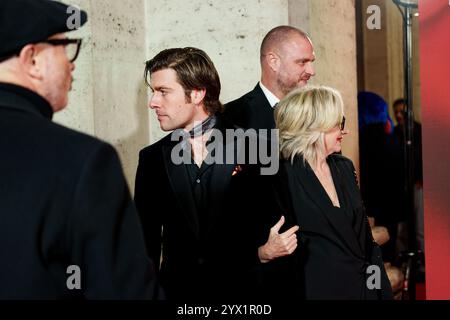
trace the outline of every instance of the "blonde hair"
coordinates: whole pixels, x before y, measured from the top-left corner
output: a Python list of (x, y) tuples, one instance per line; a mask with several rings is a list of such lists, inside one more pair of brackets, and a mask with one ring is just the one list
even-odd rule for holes
[(325, 133), (341, 123), (344, 115), (344, 106), (341, 94), (335, 89), (324, 86), (307, 86), (292, 91), (281, 101), (275, 111), (275, 121), (277, 129), (279, 129), (279, 140), (281, 157), (285, 159), (289, 159), (293, 162), (295, 156), (299, 155), (303, 156), (304, 160), (312, 163), (317, 160), (318, 152), (325, 152), (324, 138)]

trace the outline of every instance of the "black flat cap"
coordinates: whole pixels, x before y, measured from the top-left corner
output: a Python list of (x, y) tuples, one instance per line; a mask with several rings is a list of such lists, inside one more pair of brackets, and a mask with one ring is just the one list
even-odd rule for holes
[[(19, 52), (26, 44), (37, 43), (59, 33), (63, 33), (76, 30), (77, 26), (73, 26), (75, 21), (74, 16), (75, 11), (67, 5), (55, 1), (47, 0), (0, 0), (0, 61)], [(79, 16), (79, 28), (87, 22), (87, 12), (77, 9)]]

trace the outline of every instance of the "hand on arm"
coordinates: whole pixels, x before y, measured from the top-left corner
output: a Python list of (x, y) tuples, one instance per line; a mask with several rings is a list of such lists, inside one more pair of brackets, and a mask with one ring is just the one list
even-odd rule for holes
[(281, 228), (284, 225), (285, 219), (283, 215), (280, 220), (270, 229), (269, 237), (266, 243), (258, 248), (258, 255), (261, 263), (267, 263), (277, 258), (285, 256), (290, 255), (294, 252), (297, 247), (297, 238), (296, 233), (299, 229), (299, 226), (295, 226), (291, 228), (285, 232), (280, 234), (279, 232)]

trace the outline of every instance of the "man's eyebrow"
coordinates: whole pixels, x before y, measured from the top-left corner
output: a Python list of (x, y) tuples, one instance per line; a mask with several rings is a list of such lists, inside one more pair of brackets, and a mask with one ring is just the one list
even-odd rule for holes
[(302, 59), (298, 59), (296, 60), (297, 64), (299, 62), (303, 63), (307, 62), (311, 62), (309, 61), (314, 62), (315, 60), (315, 58), (300, 58)]
[(171, 88), (164, 86), (154, 86), (156, 87), (151, 87), (151, 89), (156, 91), (167, 90), (172, 90)]

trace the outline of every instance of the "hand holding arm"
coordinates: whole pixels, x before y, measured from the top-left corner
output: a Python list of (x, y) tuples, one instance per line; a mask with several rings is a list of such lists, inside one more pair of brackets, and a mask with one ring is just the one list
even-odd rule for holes
[(280, 220), (270, 229), (269, 237), (266, 243), (258, 248), (258, 255), (261, 263), (267, 263), (277, 258), (285, 256), (290, 255), (294, 252), (297, 247), (297, 238), (296, 233), (299, 229), (299, 226), (295, 226), (291, 228), (285, 232), (281, 234), (279, 232), (281, 228), (284, 225), (285, 219), (283, 215)]

